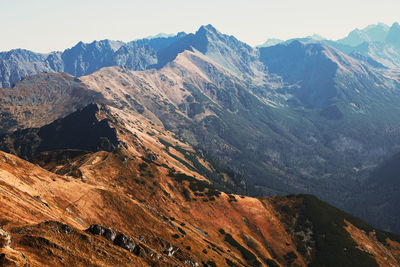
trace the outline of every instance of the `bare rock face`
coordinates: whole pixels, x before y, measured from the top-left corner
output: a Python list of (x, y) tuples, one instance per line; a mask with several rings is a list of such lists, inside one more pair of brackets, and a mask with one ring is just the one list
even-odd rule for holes
[(117, 235), (112, 229), (108, 228), (106, 228), (100, 225), (95, 224), (93, 225), (92, 225), (85, 231), (94, 235), (99, 235), (104, 236), (104, 237), (112, 242), (116, 239)]
[(63, 61), (64, 71), (78, 77), (91, 73), (105, 66), (109, 66), (114, 52), (118, 50), (123, 44), (122, 42), (106, 40), (100, 41), (95, 41), (89, 44), (87, 44), (80, 42), (72, 48), (67, 49), (63, 52), (61, 57)]
[(116, 234), (116, 232), (109, 228), (106, 228), (100, 225), (94, 224), (96, 225), (92, 225), (85, 231), (94, 235), (99, 235), (104, 237), (118, 246), (129, 251), (129, 252), (133, 253), (137, 256), (145, 257), (146, 254), (142, 253), (140, 245), (135, 243), (132, 239), (126, 236), (125, 234), (121, 233)]
[(104, 229), (101, 225), (92, 225), (85, 231), (95, 235), (103, 235), (105, 231), (105, 227)]
[(9, 246), (11, 243), (11, 239), (8, 233), (2, 229), (0, 227), (0, 248), (9, 247)]
[(114, 244), (123, 248), (131, 252), (133, 252), (136, 246), (136, 244), (128, 237), (121, 233), (119, 233), (114, 240)]
[(62, 71), (59, 67), (59, 58), (57, 53), (51, 54), (47, 57), (44, 55), (21, 49), (17, 49), (6, 52), (0, 53), (0, 87), (12, 87), (24, 77), (32, 75), (39, 73), (45, 72)]
[(87, 75), (107, 66), (123, 66), (133, 70), (144, 70), (157, 63), (157, 51), (162, 48), (169, 45), (177, 39), (185, 35), (183, 32), (177, 35), (169, 37), (161, 37), (150, 39), (143, 39), (125, 43), (118, 41), (104, 40), (87, 43), (80, 42), (73, 47), (61, 52), (53, 52), (48, 55), (33, 52), (28, 50), (18, 49), (0, 53), (0, 87), (7, 88), (13, 87), (17, 83), (25, 77), (46, 72), (65, 72), (77, 77)]
[[(162, 259), (162, 256), (155, 252), (151, 249), (145, 245), (144, 246), (145, 241), (143, 240), (136, 243), (129, 237), (123, 233), (119, 232), (117, 233), (113, 230), (109, 228), (103, 227), (102, 225), (94, 224), (89, 227), (85, 232), (95, 235), (103, 236), (104, 237), (115, 245), (120, 247), (130, 252), (139, 257), (158, 260)], [(154, 243), (152, 244), (160, 246), (164, 255), (170, 258), (174, 257), (181, 262), (188, 265), (193, 266), (200, 266), (189, 253), (181, 253), (180, 248), (176, 247), (167, 241), (159, 238), (156, 238)]]

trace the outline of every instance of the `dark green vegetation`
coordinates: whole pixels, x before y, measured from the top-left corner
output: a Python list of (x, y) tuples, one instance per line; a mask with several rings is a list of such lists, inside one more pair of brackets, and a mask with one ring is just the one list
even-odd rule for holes
[(358, 249), (356, 244), (351, 238), (349, 233), (344, 229), (345, 223), (345, 219), (357, 227), (368, 232), (373, 230), (372, 228), (362, 221), (334, 207), (319, 200), (313, 196), (300, 196), (303, 198), (305, 207), (303, 211), (305, 217), (309, 219), (313, 225), (314, 236), (316, 247), (316, 256), (311, 265), (312, 266), (351, 266), (377, 266), (376, 262), (371, 255)]
[(297, 259), (297, 255), (292, 251), (288, 253), (283, 256), (285, 260), (289, 266)]
[[(370, 222), (375, 225), (384, 225), (386, 230), (390, 230), (399, 233), (400, 231), (400, 215), (399, 210), (400, 196), (399, 192), (400, 184), (400, 153), (399, 153), (381, 163), (372, 173), (368, 179), (362, 196), (363, 201), (353, 204), (362, 207), (356, 215), (368, 218)], [(371, 216), (370, 214), (374, 214), (376, 216)]]
[(279, 267), (279, 266), (274, 260), (270, 259), (265, 259), (265, 263), (266, 263), (268, 267)]
[[(195, 171), (211, 180), (217, 187), (224, 191), (229, 192), (244, 192), (244, 187), (239, 184), (243, 178), (218, 160), (209, 155), (204, 155), (205, 159), (213, 164), (214, 169), (210, 170), (200, 163), (198, 158), (200, 154), (195, 152), (187, 151), (183, 149), (177, 145), (173, 145), (160, 138), (159, 137), (159, 141), (166, 147), (166, 150), (169, 154), (171, 156), (187, 167), (191, 170)], [(186, 160), (193, 164), (193, 166), (189, 164), (185, 161), (171, 153), (169, 153), (169, 146), (180, 152), (184, 156)], [(225, 176), (222, 174), (226, 174), (232, 181), (232, 183), (227, 183), (223, 180)]]
[[(294, 232), (297, 237), (296, 233), (311, 231), (313, 241), (305, 244), (307, 246), (312, 248), (315, 252), (315, 257), (311, 258), (310, 266), (377, 266), (377, 263), (371, 255), (359, 249), (358, 246), (345, 229), (346, 221), (367, 233), (374, 232), (378, 240), (385, 246), (387, 237), (394, 241), (399, 241), (400, 237), (383, 231), (376, 230), (362, 220), (355, 217), (320, 200), (314, 196), (310, 195), (293, 195), (288, 197), (291, 206), (289, 207), (285, 204), (280, 204), (279, 200), (271, 202), (280, 210), (283, 215), (283, 220), (289, 228), (294, 228)], [(306, 251), (303, 240), (299, 239), (297, 249), (302, 255), (306, 255)], [(285, 257), (288, 263), (295, 257), (294, 253)], [(297, 217), (297, 222), (293, 224), (293, 217)]]
[(225, 236), (224, 240), (232, 246), (239, 250), (243, 257), (250, 266), (261, 266), (262, 264), (258, 261), (256, 256), (254, 254), (244, 247), (233, 238), (230, 234), (226, 233), (225, 232), (223, 229), (218, 230), (225, 235)]
[[(168, 175), (171, 177), (175, 178), (179, 183), (183, 183), (185, 181), (189, 182), (189, 189), (197, 196), (207, 196), (209, 201), (215, 200), (215, 197), (219, 197), (221, 193), (221, 192), (216, 189), (213, 185), (208, 182), (199, 180), (191, 176), (181, 173), (175, 173), (174, 171), (170, 170)], [(185, 186), (183, 189), (183, 193), (186, 199), (190, 201), (190, 196), (188, 191), (187, 190)], [(207, 199), (202, 199), (205, 200)]]
[(227, 258), (225, 259), (228, 266), (231, 267), (236, 267), (237, 265), (229, 259)]

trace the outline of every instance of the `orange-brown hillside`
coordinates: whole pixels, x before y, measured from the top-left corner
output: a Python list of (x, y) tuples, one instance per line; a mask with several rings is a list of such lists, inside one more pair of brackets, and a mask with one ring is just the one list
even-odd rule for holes
[[(399, 262), (399, 238), (390, 234), (376, 231), (357, 219), (334, 208), (310, 196), (263, 198), (259, 199), (224, 193), (218, 190), (194, 168), (195, 162), (201, 162), (205, 168), (215, 172), (214, 167), (198, 154), (195, 160), (194, 149), (177, 139), (169, 132), (134, 112), (115, 112), (115, 108), (98, 105), (92, 105), (66, 118), (44, 128), (49, 135), (41, 135), (40, 130), (31, 132), (36, 135), (38, 142), (30, 159), (34, 164), (7, 153), (0, 152), (0, 233), (1, 241), (0, 262), (8, 267), (26, 263), (30, 266), (150, 266), (308, 266), (334, 266), (329, 263), (345, 266), (356, 261), (366, 266), (396, 266)], [(107, 137), (113, 146), (111, 151), (96, 151), (95, 143), (92, 151), (59, 143), (55, 144), (52, 139), (61, 129), (68, 130), (68, 120), (77, 115), (94, 119), (87, 129), (79, 129), (91, 134), (90, 128), (100, 124), (114, 130), (117, 142), (112, 142), (113, 135), (103, 136), (102, 143)], [(8, 136), (7, 145), (14, 148), (13, 153), (18, 154), (21, 150), (14, 141), (21, 137), (22, 132), (13, 136)], [(57, 151), (40, 151), (40, 144), (52, 145)], [(339, 253), (335, 262), (330, 257), (331, 253)], [(330, 246), (332, 235), (336, 241), (334, 248)], [(70, 136), (77, 134), (71, 129)]]

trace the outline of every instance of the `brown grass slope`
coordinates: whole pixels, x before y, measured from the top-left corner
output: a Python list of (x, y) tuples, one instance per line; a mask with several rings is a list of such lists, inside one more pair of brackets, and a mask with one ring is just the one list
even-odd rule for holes
[[(111, 266), (177, 266), (304, 266), (315, 263), (319, 253), (317, 228), (319, 221), (311, 219), (325, 214), (317, 209), (315, 214), (309, 214), (310, 225), (296, 230), (297, 206), (302, 205), (303, 199), (282, 198), (283, 203), (272, 198), (259, 199), (223, 193), (214, 188), (212, 184), (190, 167), (193, 163), (188, 156), (194, 150), (188, 144), (176, 139), (173, 134), (135, 111), (122, 111), (115, 108), (97, 105), (95, 115), (98, 121), (106, 120), (109, 126), (114, 129), (118, 137), (118, 145), (113, 152), (99, 151), (73, 153), (73, 149), (42, 152), (33, 160), (42, 167), (0, 151), (0, 215), (1, 241), (0, 262), (7, 266), (26, 263), (30, 266)], [(372, 238), (360, 238), (361, 229), (348, 223), (345, 229), (339, 224), (339, 229), (350, 231), (345, 236), (356, 242), (353, 249), (374, 265), (388, 266), (399, 263), (399, 243), (394, 240), (378, 241)], [(84, 231), (92, 225), (98, 225), (129, 238), (136, 248), (130, 252), (105, 236), (94, 235)], [(381, 248), (376, 254), (367, 250), (368, 246)], [(213, 170), (213, 166), (202, 159), (204, 165)], [(168, 146), (165, 142), (175, 145), (178, 150)]]

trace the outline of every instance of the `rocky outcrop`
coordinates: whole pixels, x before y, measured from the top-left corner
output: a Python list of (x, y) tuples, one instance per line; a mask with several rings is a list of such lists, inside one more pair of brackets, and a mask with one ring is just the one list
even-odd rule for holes
[(109, 228), (106, 228), (100, 225), (94, 224), (96, 225), (92, 225), (85, 231), (94, 235), (99, 235), (104, 237), (115, 244), (116, 245), (133, 253), (138, 256), (140, 255), (141, 247), (137, 244), (135, 244), (133, 240), (122, 233), (117, 233), (113, 230)]
[(7, 231), (4, 230), (0, 228), (0, 248), (4, 248), (4, 247), (8, 248), (10, 246), (11, 242), (11, 238)]
[[(149, 258), (159, 260), (163, 257), (143, 243), (135, 243), (132, 238), (129, 237), (123, 233), (114, 231), (113, 229), (104, 227), (102, 225), (94, 224), (89, 227), (86, 232), (93, 235), (97, 235), (102, 236), (111, 242), (115, 245), (120, 247), (140, 257), (145, 258)], [(181, 262), (187, 265), (192, 266), (199, 266), (199, 265), (190, 254), (184, 253), (177, 254), (181, 250), (168, 242), (164, 240), (160, 239), (155, 239), (159, 242), (151, 242), (156, 244), (161, 245), (162, 251), (165, 256), (171, 257), (175, 257)]]
[(22, 265), (27, 266), (27, 260), (23, 252), (22, 252), (11, 247), (12, 239), (11, 235), (6, 231), (0, 228), (0, 266), (17, 266)]
[[(0, 87), (12, 87), (24, 77), (32, 75), (39, 73), (45, 72), (62, 71), (57, 67), (60, 64), (56, 63), (60, 59), (56, 57), (56, 53), (48, 56), (21, 49), (17, 49), (6, 52), (0, 53)], [(49, 60), (53, 62), (50, 64)]]

